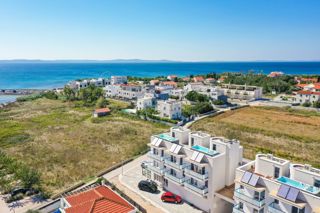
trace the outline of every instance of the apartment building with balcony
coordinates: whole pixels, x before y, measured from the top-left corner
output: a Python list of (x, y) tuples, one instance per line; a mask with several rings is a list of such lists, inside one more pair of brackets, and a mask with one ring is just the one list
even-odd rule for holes
[(206, 212), (232, 212), (233, 204), (232, 196), (234, 191), (232, 189), (231, 198), (225, 197), (218, 193), (222, 190), (227, 187), (233, 186), (236, 168), (242, 163), (242, 153), (243, 149), (238, 140), (230, 140), (218, 137), (212, 137), (208, 134), (201, 132), (192, 132), (191, 130), (181, 127), (171, 127), (170, 132), (151, 136), (150, 151), (148, 154), (149, 163), (147, 168), (150, 172), (152, 179), (156, 181), (167, 190), (179, 195), (186, 201)]
[(246, 100), (246, 101), (258, 99), (262, 98), (263, 90), (263, 88), (262, 87), (243, 85), (227, 84), (223, 84), (218, 88), (224, 91), (224, 95), (233, 100), (235, 99), (238, 100)]
[(182, 114), (182, 102), (174, 99), (171, 99), (167, 100), (161, 100), (157, 101), (157, 105), (156, 108), (159, 113), (159, 116), (162, 117), (166, 117), (172, 119), (180, 119)]
[(235, 203), (233, 210), (234, 213), (320, 213), (320, 170), (312, 167), (309, 165), (294, 164), (287, 160), (275, 157), (270, 154), (257, 154), (256, 159), (240, 167), (236, 170), (235, 187), (234, 195)]

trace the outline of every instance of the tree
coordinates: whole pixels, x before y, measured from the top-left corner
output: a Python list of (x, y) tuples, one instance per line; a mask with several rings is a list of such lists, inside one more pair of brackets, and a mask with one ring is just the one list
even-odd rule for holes
[(311, 105), (311, 103), (310, 102), (306, 102), (302, 104), (304, 107), (310, 107)]
[(317, 101), (313, 103), (313, 107), (316, 108), (320, 108), (320, 101)]
[(107, 106), (108, 104), (108, 102), (105, 98), (101, 96), (97, 101), (96, 103), (96, 107), (99, 108), (103, 108)]
[(43, 96), (49, 99), (53, 99), (54, 100), (58, 99), (58, 95), (53, 91), (48, 91), (44, 93)]
[(74, 90), (72, 90), (69, 86), (65, 86), (63, 92), (63, 93), (67, 100), (71, 101), (75, 100), (75, 94)]
[(191, 92), (187, 92), (189, 93), (185, 96), (187, 100), (195, 102), (205, 102), (209, 101), (209, 100), (208, 96), (201, 94), (195, 91), (189, 91)]

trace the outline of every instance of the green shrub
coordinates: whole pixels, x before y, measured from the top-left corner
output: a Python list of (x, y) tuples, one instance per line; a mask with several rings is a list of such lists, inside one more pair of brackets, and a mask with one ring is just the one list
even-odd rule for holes
[(311, 103), (310, 102), (306, 102), (302, 104), (304, 107), (310, 107), (311, 105)]

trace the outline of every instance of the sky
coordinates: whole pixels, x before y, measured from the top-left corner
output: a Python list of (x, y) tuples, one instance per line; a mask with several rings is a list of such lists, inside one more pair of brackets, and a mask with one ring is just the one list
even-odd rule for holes
[(314, 0), (86, 0), (0, 0), (0, 59), (96, 59), (100, 60), (119, 59), (137, 59), (158, 60), (163, 59), (185, 61), (236, 61), (281, 60), (288, 61), (303, 60), (320, 60), (320, 0)]

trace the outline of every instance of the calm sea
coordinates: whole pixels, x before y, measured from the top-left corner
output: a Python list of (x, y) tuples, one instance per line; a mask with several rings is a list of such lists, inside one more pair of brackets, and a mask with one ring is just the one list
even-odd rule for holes
[(108, 77), (112, 75), (124, 75), (144, 77), (161, 76), (165, 76), (171, 74), (176, 74), (180, 76), (184, 76), (192, 74), (204, 74), (214, 72), (218, 73), (225, 72), (246, 72), (250, 70), (258, 72), (269, 73), (272, 71), (281, 71), (287, 74), (320, 74), (320, 62), (229, 62), (225, 63), (221, 62), (205, 63), (29, 63), (8, 63), (0, 62), (0, 89), (42, 88), (50, 88), (61, 87), (69, 81), (74, 79), (96, 77)]

